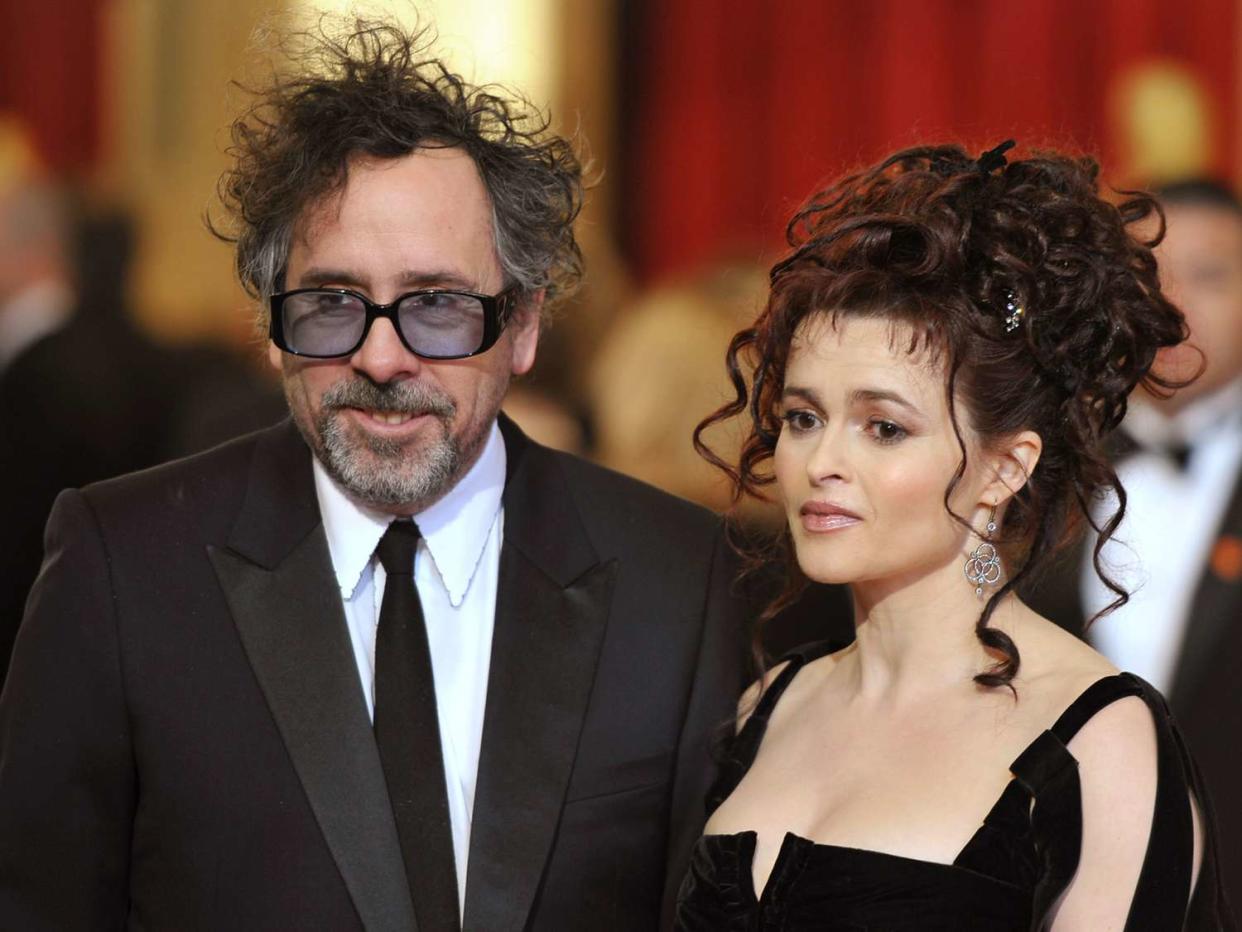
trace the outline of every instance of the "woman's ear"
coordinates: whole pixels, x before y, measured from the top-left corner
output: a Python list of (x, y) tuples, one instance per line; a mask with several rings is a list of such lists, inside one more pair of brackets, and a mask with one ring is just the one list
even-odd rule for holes
[(1035, 469), (1042, 452), (1042, 439), (1035, 432), (1027, 430), (1014, 435), (998, 445), (989, 458), (993, 472), (993, 478), (984, 489), (982, 495), (984, 501), (991, 506), (1003, 505), (1028, 482)]

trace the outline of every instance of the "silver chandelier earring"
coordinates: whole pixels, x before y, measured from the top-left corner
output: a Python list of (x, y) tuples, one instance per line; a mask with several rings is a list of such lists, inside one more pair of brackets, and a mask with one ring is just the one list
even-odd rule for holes
[(975, 587), (975, 595), (982, 598), (985, 585), (990, 587), (1000, 581), (1002, 569), (998, 552), (992, 540), (997, 528), (995, 521), (997, 509), (993, 505), (984, 538), (966, 560), (964, 568), (965, 576)]

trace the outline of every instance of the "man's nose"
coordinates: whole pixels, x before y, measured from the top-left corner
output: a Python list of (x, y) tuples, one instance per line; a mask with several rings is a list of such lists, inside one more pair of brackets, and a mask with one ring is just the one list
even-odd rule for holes
[(350, 359), (351, 366), (377, 383), (384, 384), (405, 376), (416, 375), (421, 365), (421, 360), (403, 345), (391, 321), (382, 318), (374, 321), (362, 345)]

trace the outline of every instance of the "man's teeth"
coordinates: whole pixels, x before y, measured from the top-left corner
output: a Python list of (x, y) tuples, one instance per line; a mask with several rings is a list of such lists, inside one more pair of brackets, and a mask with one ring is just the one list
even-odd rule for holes
[(412, 419), (412, 415), (401, 413), (372, 411), (370, 413), (373, 418), (387, 425), (400, 425)]

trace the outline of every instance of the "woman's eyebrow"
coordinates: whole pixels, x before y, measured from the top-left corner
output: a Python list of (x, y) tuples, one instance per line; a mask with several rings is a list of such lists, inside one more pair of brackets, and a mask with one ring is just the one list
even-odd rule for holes
[(894, 403), (907, 409), (914, 414), (921, 413), (917, 407), (899, 394), (893, 391), (878, 389), (855, 389), (850, 396), (853, 403), (885, 401)]
[(823, 406), (821, 399), (815, 390), (811, 388), (793, 385), (786, 385), (783, 390), (782, 395), (782, 400), (787, 400), (791, 398), (799, 398), (810, 404), (816, 408), (822, 410)]

